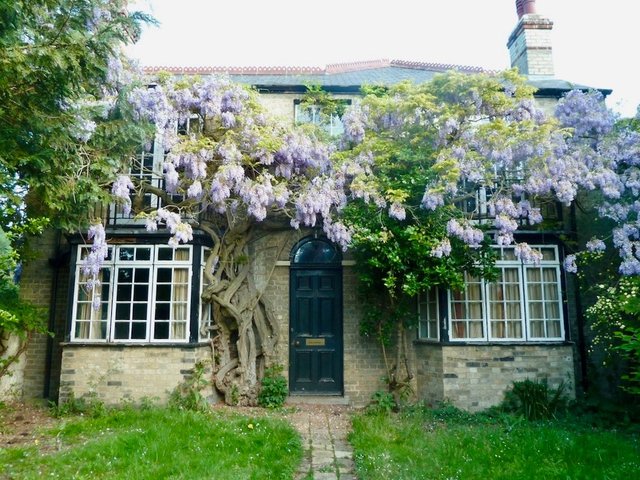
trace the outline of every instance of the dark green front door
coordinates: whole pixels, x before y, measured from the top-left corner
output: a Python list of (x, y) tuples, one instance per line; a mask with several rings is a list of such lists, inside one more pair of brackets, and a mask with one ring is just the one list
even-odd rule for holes
[(290, 392), (296, 394), (343, 394), (342, 277), (341, 268), (291, 268), (290, 311)]

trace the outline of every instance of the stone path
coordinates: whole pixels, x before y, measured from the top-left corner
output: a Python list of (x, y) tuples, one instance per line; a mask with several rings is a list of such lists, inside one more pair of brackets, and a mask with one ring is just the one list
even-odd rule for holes
[(296, 480), (356, 480), (352, 449), (346, 438), (351, 426), (350, 419), (351, 408), (344, 405), (312, 405), (302, 404), (297, 406), (297, 411), (287, 415), (290, 422), (301, 434), (305, 451), (304, 459), (295, 477)]

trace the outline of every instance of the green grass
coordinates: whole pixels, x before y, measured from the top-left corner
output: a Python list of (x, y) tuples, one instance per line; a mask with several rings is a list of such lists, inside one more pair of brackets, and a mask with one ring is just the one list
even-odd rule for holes
[(129, 409), (109, 411), (97, 418), (71, 418), (50, 433), (52, 444), (59, 444), (60, 452), (41, 454), (37, 447), (0, 449), (0, 478), (19, 479), (53, 478), (76, 479), (277, 479), (291, 479), (303, 453), (299, 438), (291, 427), (283, 421), (272, 418), (250, 418), (229, 414), (201, 414), (196, 412), (158, 409), (137, 410)]
[(640, 478), (640, 443), (637, 435), (596, 429), (575, 423), (554, 421), (532, 423), (506, 415), (493, 418), (487, 416), (466, 414), (449, 409), (434, 412), (424, 409), (417, 409), (401, 414), (360, 415), (354, 418), (353, 429), (350, 439), (354, 447), (357, 472), (361, 480), (384, 479), (402, 480), (435, 479), (485, 480), (552, 479), (625, 479)]

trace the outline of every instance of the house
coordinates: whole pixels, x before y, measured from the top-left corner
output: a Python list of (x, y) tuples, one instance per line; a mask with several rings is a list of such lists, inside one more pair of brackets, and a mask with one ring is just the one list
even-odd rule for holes
[[(111, 252), (104, 269), (100, 315), (91, 314), (92, 300), (83, 289), (79, 263), (88, 249), (82, 238), (49, 231), (39, 242), (44, 255), (24, 267), (22, 281), (24, 297), (50, 307), (49, 325), (55, 336), (37, 338), (23, 362), (21, 375), (23, 396), (64, 400), (91, 394), (113, 404), (125, 399), (167, 398), (168, 392), (191, 374), (196, 361), (212, 359), (210, 312), (201, 305), (200, 296), (204, 285), (203, 266), (208, 253), (207, 235), (195, 232), (193, 241), (174, 249), (167, 246), (167, 231), (147, 232), (140, 223), (113, 207), (104, 213)], [(484, 281), (470, 279), (464, 292), (429, 292), (417, 304), (418, 326), (411, 334), (410, 361), (416, 374), (414, 387), (418, 398), (431, 402), (448, 400), (465, 409), (477, 410), (496, 404), (513, 381), (546, 378), (552, 386), (564, 383), (572, 396), (584, 356), (575, 343), (580, 336), (579, 314), (572, 296), (575, 288), (560, 267), (565, 252), (558, 232), (524, 232), (520, 234), (544, 254), (540, 266), (525, 265), (515, 260), (512, 248), (502, 247), (497, 267), (503, 272), (501, 288), (514, 290), (508, 310), (516, 313), (506, 319), (491, 319), (492, 308), (503, 302)], [(366, 404), (374, 392), (383, 388), (384, 363), (377, 343), (358, 334), (359, 310), (352, 259), (312, 231), (263, 235), (252, 246), (251, 263), (253, 278), (277, 318), (277, 361), (285, 366), (291, 395), (321, 394), (338, 396), (355, 405)], [(392, 84), (405, 80), (423, 83), (442, 71), (481, 72), (482, 68), (415, 62), (380, 60), (331, 65), (324, 68), (150, 68), (147, 73), (163, 70), (180, 76), (226, 73), (235, 81), (256, 86), (268, 110), (296, 121), (313, 121), (313, 113), (301, 108), (300, 101), (308, 84), (316, 84), (345, 103), (356, 100), (362, 84)], [(534, 2), (517, 0), (519, 20), (508, 42), (512, 65), (529, 76), (539, 102), (548, 108), (575, 85), (554, 77), (549, 36), (553, 23), (534, 12)], [(159, 145), (153, 152), (141, 155), (141, 165), (157, 171), (165, 153)], [(322, 324), (322, 332), (300, 320), (302, 308)], [(557, 208), (556, 216), (566, 220), (570, 212)], [(311, 301), (322, 290), (322, 306)], [(208, 393), (214, 401), (218, 396), (213, 388)], [(145, 201), (158, 202), (151, 194)], [(147, 175), (143, 169), (131, 175)]]

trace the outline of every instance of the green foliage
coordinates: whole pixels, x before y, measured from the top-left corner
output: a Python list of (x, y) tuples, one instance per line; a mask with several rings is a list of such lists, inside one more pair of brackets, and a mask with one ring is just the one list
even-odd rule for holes
[(258, 404), (263, 407), (268, 408), (279, 408), (283, 406), (288, 394), (288, 387), (286, 378), (282, 374), (284, 367), (281, 365), (277, 364), (265, 369), (264, 377), (263, 377), (260, 391), (258, 397)]
[[(127, 12), (127, 0), (104, 1), (100, 0), (0, 0), (0, 226), (15, 232), (14, 249), (22, 239), (22, 232), (34, 228), (29, 219), (50, 219), (55, 226), (71, 229), (86, 226), (92, 214), (90, 207), (108, 200), (104, 188), (140, 146), (149, 127), (133, 123), (126, 111), (121, 110), (117, 95), (123, 84), (123, 74), (128, 68), (127, 60), (122, 57), (122, 46), (134, 42), (139, 36), (142, 23), (154, 22), (149, 16), (136, 12)], [(88, 141), (84, 135), (93, 128), (93, 134)]]
[(73, 394), (65, 402), (57, 404), (53, 402), (50, 402), (49, 407), (49, 412), (54, 418), (58, 418), (82, 415), (88, 416), (92, 418), (97, 418), (107, 415), (108, 410), (103, 401), (98, 398), (96, 394), (87, 395), (77, 399)]
[(301, 107), (305, 108), (314, 107), (318, 107), (321, 118), (325, 123), (333, 116), (341, 117), (344, 113), (347, 106), (347, 103), (343, 100), (336, 98), (325, 90), (319, 85), (312, 85), (305, 85), (306, 89), (307, 89), (300, 103)]
[(548, 386), (546, 379), (541, 381), (533, 381), (528, 379), (523, 381), (513, 382), (512, 388), (505, 393), (505, 397), (501, 405), (502, 410), (520, 415), (529, 420), (537, 420), (553, 418), (566, 409), (567, 405), (567, 400), (563, 395), (565, 388), (564, 383), (560, 384), (557, 388), (553, 389)]
[(623, 360), (624, 372), (622, 376), (623, 383), (622, 388), (633, 395), (640, 395), (640, 277), (622, 277), (617, 279), (615, 284), (601, 283), (594, 287), (594, 292), (597, 296), (596, 302), (587, 309), (587, 315), (591, 323), (591, 327), (595, 333), (594, 343), (601, 345), (612, 354), (610, 362)]
[(371, 403), (368, 405), (367, 410), (370, 413), (376, 414), (383, 413), (390, 413), (397, 410), (398, 406), (392, 393), (384, 391), (379, 391), (374, 392), (371, 398)]
[[(46, 309), (39, 308), (28, 302), (21, 299), (19, 293), (19, 287), (13, 281), (13, 275), (16, 265), (16, 255), (10, 244), (9, 240), (0, 227), (0, 378), (10, 373), (10, 368), (20, 357), (27, 347), (30, 340), (35, 333), (47, 333), (46, 316)], [(15, 351), (9, 352), (9, 338), (16, 335), (20, 343)]]
[(207, 364), (199, 360), (194, 366), (192, 374), (189, 377), (174, 388), (169, 397), (169, 406), (179, 410), (186, 410), (200, 412), (207, 412), (211, 409), (208, 402), (202, 391), (211, 384), (205, 377)]
[(127, 408), (108, 410), (105, 415), (98, 417), (66, 417), (42, 439), (43, 451), (39, 453), (35, 445), (20, 448), (12, 447), (0, 449), (0, 478), (72, 478), (77, 479), (100, 478), (162, 479), (174, 478), (235, 480), (240, 479), (277, 479), (292, 478), (302, 455), (302, 446), (298, 435), (293, 428), (281, 419), (273, 418), (249, 417), (223, 412), (207, 415), (192, 411), (154, 408), (146, 409)]

